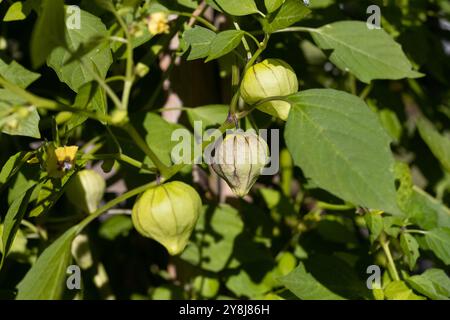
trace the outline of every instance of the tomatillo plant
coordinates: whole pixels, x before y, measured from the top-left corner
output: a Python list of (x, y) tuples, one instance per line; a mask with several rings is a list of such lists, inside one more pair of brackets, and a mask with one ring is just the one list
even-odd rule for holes
[[(450, 281), (447, 274), (450, 257), (450, 194), (449, 125), (448, 54), (443, 45), (450, 13), (444, 1), (396, 1), (368, 16), (374, 6), (359, 2), (279, 0), (169, 0), (112, 0), (78, 1), (77, 7), (62, 0), (0, 1), (0, 147), (0, 257), (0, 299), (286, 299), (450, 299)], [(81, 287), (71, 283), (74, 264), (80, 266)]]

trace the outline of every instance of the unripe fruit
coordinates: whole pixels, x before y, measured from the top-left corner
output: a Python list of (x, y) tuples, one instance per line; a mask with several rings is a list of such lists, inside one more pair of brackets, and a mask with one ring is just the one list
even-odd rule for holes
[(104, 178), (94, 170), (86, 169), (76, 173), (76, 175), (69, 183), (66, 190), (66, 194), (70, 202), (77, 207), (85, 212), (90, 213), (94, 212), (98, 207), (104, 195), (106, 185)]
[(269, 149), (266, 141), (253, 132), (237, 132), (227, 134), (225, 138), (216, 146), (212, 166), (213, 170), (222, 178), (225, 180), (235, 194), (241, 197), (246, 195), (258, 178), (269, 159)]
[(132, 212), (132, 220), (135, 227), (139, 233), (146, 237), (154, 239), (163, 245), (172, 256), (181, 253), (184, 249), (199, 217), (202, 205), (200, 197), (194, 188), (184, 183), (177, 181), (173, 181), (152, 188), (144, 192), (138, 199), (134, 205)]
[[(254, 65), (247, 70), (242, 81), (240, 89), (242, 97), (246, 103), (252, 105), (266, 98), (280, 96), (284, 96), (292, 94), (298, 91), (298, 81), (294, 70), (284, 61), (277, 59), (267, 59), (259, 63)], [(275, 101), (270, 101), (258, 106), (258, 109), (271, 115), (278, 117), (283, 120), (287, 120), (290, 108), (290, 104), (285, 101)]]

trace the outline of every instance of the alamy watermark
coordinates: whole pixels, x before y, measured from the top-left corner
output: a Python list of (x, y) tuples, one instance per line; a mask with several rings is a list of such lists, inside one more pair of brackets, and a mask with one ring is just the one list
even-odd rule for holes
[(369, 5), (371, 6), (367, 7), (366, 13), (370, 15), (367, 20), (366, 24), (368, 29), (372, 30), (375, 29), (381, 29), (381, 10), (379, 6), (377, 5)]
[(79, 266), (77, 265), (70, 265), (69, 267), (68, 265), (66, 272), (69, 276), (67, 277), (66, 284), (67, 289), (72, 290), (80, 290), (81, 288), (81, 271)]
[(75, 5), (72, 5), (67, 7), (66, 12), (66, 25), (67, 29), (72, 30), (80, 30), (81, 28), (81, 8)]
[(371, 275), (367, 278), (366, 284), (368, 289), (372, 290), (375, 289), (381, 289), (381, 270), (379, 266), (377, 265), (369, 265), (366, 270), (366, 273)]

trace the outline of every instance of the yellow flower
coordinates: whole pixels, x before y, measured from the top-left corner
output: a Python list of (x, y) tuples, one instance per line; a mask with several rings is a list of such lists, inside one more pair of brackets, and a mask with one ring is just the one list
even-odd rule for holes
[(55, 148), (51, 145), (47, 150), (47, 155), (48, 157), (46, 161), (46, 169), (49, 176), (55, 178), (60, 178), (64, 176), (66, 172), (74, 168), (76, 154), (78, 150), (78, 146), (67, 146)]
[(156, 34), (169, 33), (169, 28), (167, 15), (166, 14), (161, 12), (156, 12), (158, 13), (152, 13), (149, 18), (148, 21), (148, 29), (150, 33), (156, 35)]

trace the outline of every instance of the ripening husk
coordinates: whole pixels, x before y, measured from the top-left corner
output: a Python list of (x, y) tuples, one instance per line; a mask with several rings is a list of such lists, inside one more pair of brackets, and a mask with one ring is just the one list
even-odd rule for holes
[[(277, 59), (266, 59), (260, 63), (253, 65), (245, 74), (240, 87), (242, 97), (246, 103), (252, 105), (266, 98), (280, 96), (286, 96), (298, 92), (298, 81), (294, 70), (284, 61)], [(258, 106), (258, 109), (269, 114), (277, 117), (283, 120), (287, 120), (290, 109), (290, 103), (283, 101), (270, 101)]]
[(202, 205), (200, 197), (194, 188), (184, 183), (177, 181), (173, 181), (152, 188), (146, 191), (141, 195), (133, 206), (132, 215), (132, 220), (135, 227), (139, 233), (146, 237), (151, 238), (159, 242), (168, 250), (169, 254), (174, 255), (181, 253), (185, 247), (200, 215)]
[(74, 178), (70, 182), (66, 190), (66, 194), (70, 202), (77, 207), (87, 213), (92, 213), (97, 209), (103, 197), (105, 191), (106, 185), (104, 178), (94, 170), (86, 169), (77, 172)]
[(212, 166), (213, 170), (222, 178), (224, 179), (236, 195), (242, 197), (248, 193), (260, 175), (262, 170), (268, 161), (269, 157), (269, 149), (266, 141), (253, 132), (237, 132), (227, 134), (225, 138), (216, 146)]

